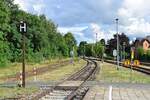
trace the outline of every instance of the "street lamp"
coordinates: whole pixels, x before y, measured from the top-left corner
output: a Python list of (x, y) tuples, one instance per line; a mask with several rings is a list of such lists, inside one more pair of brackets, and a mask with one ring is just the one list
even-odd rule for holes
[(118, 23), (119, 19), (118, 18), (114, 19), (116, 20), (116, 27), (117, 39), (117, 70), (119, 70), (119, 42), (118, 29)]

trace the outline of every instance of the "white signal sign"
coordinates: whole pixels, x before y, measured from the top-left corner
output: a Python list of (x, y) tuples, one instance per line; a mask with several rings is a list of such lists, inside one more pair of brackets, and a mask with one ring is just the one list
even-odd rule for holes
[(27, 23), (23, 21), (20, 21), (20, 27), (19, 31), (22, 33), (26, 33), (27, 31)]
[(117, 55), (117, 50), (115, 48), (113, 51), (113, 56), (116, 57)]

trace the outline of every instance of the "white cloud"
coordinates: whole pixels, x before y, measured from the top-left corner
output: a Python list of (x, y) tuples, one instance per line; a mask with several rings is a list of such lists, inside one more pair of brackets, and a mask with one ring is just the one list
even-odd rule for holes
[(16, 4), (19, 4), (19, 8), (23, 10), (28, 12), (32, 12), (33, 9), (33, 13), (42, 14), (44, 13), (45, 5), (44, 0), (14, 0), (15, 5)]
[(86, 41), (90, 43), (92, 43), (96, 42), (96, 32), (97, 34), (97, 39), (98, 41), (102, 39), (109, 40), (107, 39), (113, 38), (113, 34), (115, 34), (115, 31), (114, 31), (110, 29), (107, 31), (102, 29), (102, 28), (99, 24), (93, 23), (89, 23), (91, 24), (80, 25), (80, 24), (73, 27), (58, 27), (58, 31), (62, 33), (62, 34), (66, 34), (68, 32), (72, 32), (76, 38), (77, 40), (78, 38), (78, 42), (82, 41)]
[(113, 34), (114, 32), (110, 30), (109, 31), (108, 29), (109, 33), (104, 30), (101, 29), (103, 28), (99, 27), (101, 26), (95, 23), (91, 23), (91, 28), (93, 32), (93, 37), (97, 38), (96, 37), (96, 32), (97, 34), (97, 36), (98, 40), (105, 39), (107, 40), (113, 37)]
[(58, 27), (58, 31), (62, 33), (63, 34), (67, 34), (65, 33), (69, 32), (73, 33), (76, 39), (78, 39), (78, 43), (81, 41), (86, 41), (90, 42), (93, 40), (91, 38), (87, 37), (83, 34), (85, 34), (83, 31), (89, 28), (87, 27), (89, 26), (76, 26), (72, 27)]
[(33, 6), (34, 11), (38, 14), (43, 14), (44, 13), (45, 5), (43, 0), (37, 0), (37, 1)]
[(150, 34), (150, 18), (149, 20), (150, 9), (149, 4), (150, 6), (150, 0), (124, 0), (123, 4), (122, 2), (122, 6), (119, 10), (118, 8), (118, 15), (121, 21), (122, 21), (121, 24), (122, 24), (121, 28), (123, 28), (120, 30), (124, 30), (125, 34), (126, 32), (128, 36), (132, 35), (132, 37), (137, 37), (135, 36), (142, 37), (143, 37)]
[(150, 14), (149, 10), (150, 12), (150, 6), (149, 8), (150, 2), (150, 0), (124, 0), (123, 5), (123, 6), (129, 13), (130, 15), (131, 13), (132, 17), (144, 17), (149, 14)]
[(25, 11), (28, 11), (29, 9), (29, 3), (25, 3), (27, 2), (24, 0), (14, 0), (15, 5), (16, 4), (19, 4), (19, 8)]
[[(96, 40), (96, 38), (99, 40), (103, 38), (105, 38), (105, 33), (104, 33), (99, 25), (95, 23), (91, 23), (91, 28), (93, 32), (93, 38), (94, 36)], [(97, 34), (97, 38), (96, 36)]]
[(131, 14), (128, 10), (124, 8), (120, 8), (118, 11), (119, 18), (120, 17), (124, 17), (128, 18), (131, 17)]
[(69, 32), (78, 33), (79, 31), (79, 33), (88, 28), (88, 26), (83, 26), (85, 27), (58, 27), (58, 31), (59, 31), (65, 34), (65, 33)]
[(140, 33), (144, 35), (147, 33), (150, 33), (150, 23), (145, 21), (145, 19), (141, 18), (140, 19), (136, 18), (129, 18), (129, 20), (131, 23), (131, 25), (125, 27), (127, 31), (128, 29), (128, 32), (134, 34), (132, 33), (136, 33), (140, 34)]

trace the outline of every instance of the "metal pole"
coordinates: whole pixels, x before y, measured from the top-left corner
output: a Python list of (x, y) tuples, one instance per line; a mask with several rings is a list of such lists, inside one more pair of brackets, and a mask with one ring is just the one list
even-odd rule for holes
[[(95, 43), (96, 49), (97, 47), (97, 32), (96, 34), (96, 45)], [(97, 58), (97, 49), (95, 51), (95, 55)]]
[(126, 59), (126, 55), (125, 46), (124, 47), (124, 61)]
[(22, 38), (23, 42), (22, 40), (23, 45), (22, 48), (22, 54), (23, 52), (22, 57), (22, 86), (25, 87), (25, 33), (23, 33)]
[(97, 32), (96, 34), (96, 44), (97, 42)]
[(85, 43), (84, 45), (84, 58), (85, 56)]
[(120, 60), (121, 62), (123, 58), (123, 54), (122, 56), (123, 52), (123, 48), (124, 47), (120, 46)]
[(92, 55), (94, 58), (94, 53), (95, 53), (93, 48), (94, 44), (94, 41), (92, 44)]
[(103, 48), (102, 55), (102, 64), (104, 61), (104, 53), (105, 47), (103, 43), (103, 47), (102, 50)]
[(125, 42), (123, 42), (123, 55), (124, 53), (123, 57), (124, 62), (125, 60)]
[(117, 70), (119, 70), (119, 42), (118, 29), (118, 20), (120, 19), (116, 18), (116, 26), (117, 38)]

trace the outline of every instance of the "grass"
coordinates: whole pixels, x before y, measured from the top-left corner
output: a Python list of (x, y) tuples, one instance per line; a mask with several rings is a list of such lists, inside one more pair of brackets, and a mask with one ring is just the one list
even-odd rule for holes
[[(71, 64), (67, 65), (51, 71), (40, 75), (37, 75), (37, 80), (40, 81), (58, 81), (70, 76), (72, 74), (79, 70), (83, 67), (84, 67), (84, 66), (86, 63), (86, 61), (82, 60), (78, 61), (75, 61), (75, 65)], [(34, 77), (30, 77), (29, 79), (28, 77), (28, 81), (30, 81), (34, 79)]]
[(30, 94), (35, 93), (37, 90), (38, 92), (38, 88), (34, 87), (26, 88), (12, 87), (10, 88), (4, 87), (0, 87), (0, 97), (1, 99), (8, 98), (15, 98), (19, 96), (26, 96)]
[(119, 71), (117, 70), (116, 69), (116, 65), (111, 64), (107, 63), (102, 63), (104, 64), (100, 64), (101, 68), (101, 70), (99, 74), (97, 76), (96, 80), (99, 80), (105, 82), (120, 82), (135, 83), (150, 83), (150, 76), (146, 75), (136, 71), (132, 71), (126, 68), (121, 67)]
[[(18, 71), (19, 73), (22, 69), (22, 64), (20, 63), (14, 63), (10, 65), (10, 66), (2, 68), (0, 68), (0, 83), (6, 81), (4, 80), (3, 79), (3, 78), (13, 76), (15, 76)], [(56, 59), (52, 60), (47, 60), (43, 62), (39, 63), (27, 63), (26, 66), (26, 71), (33, 70), (34, 67), (38, 68), (47, 66), (48, 65), (58, 63), (58, 61), (60, 61), (59, 59)], [(61, 61), (69, 60), (68, 58), (64, 59), (61, 59)]]

